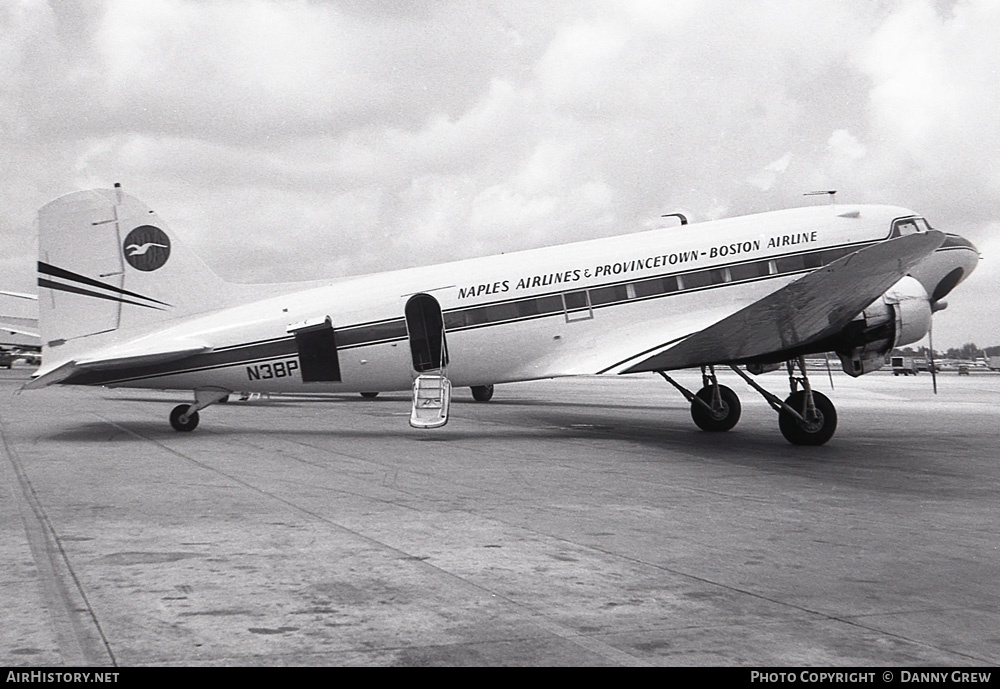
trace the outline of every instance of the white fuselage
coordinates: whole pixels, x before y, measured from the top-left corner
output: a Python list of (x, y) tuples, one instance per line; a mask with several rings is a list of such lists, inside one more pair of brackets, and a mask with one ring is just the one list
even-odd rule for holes
[[(191, 317), (146, 336), (152, 339), (207, 342), (213, 350), (179, 361), (118, 371), (78, 381), (114, 386), (184, 389), (213, 387), (239, 391), (308, 392), (388, 391), (409, 389), (416, 374), (405, 312), (407, 301), (417, 293), (432, 296), (443, 314), (447, 356), (446, 376), (456, 385), (469, 386), (570, 375), (620, 372), (632, 363), (718, 321), (822, 265), (865, 246), (889, 238), (894, 220), (914, 213), (894, 206), (821, 206), (768, 213), (352, 278)], [(335, 332), (339, 379), (303, 383), (292, 325), (328, 318)], [(949, 269), (974, 261), (972, 249), (943, 261), (941, 250), (912, 272), (930, 294)]]

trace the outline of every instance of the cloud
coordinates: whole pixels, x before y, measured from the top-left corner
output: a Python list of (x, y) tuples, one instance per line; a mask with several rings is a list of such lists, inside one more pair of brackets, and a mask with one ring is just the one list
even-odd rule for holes
[(787, 152), (782, 156), (769, 164), (757, 173), (752, 174), (748, 180), (749, 183), (763, 191), (767, 191), (773, 186), (779, 175), (786, 171), (793, 157), (791, 152)]
[[(828, 3), (818, 0), (657, 2), (634, 0), (396, 3), (149, 0), (0, 3), (0, 177), (0, 234), (11, 249), (11, 290), (32, 288), (31, 223), (35, 209), (60, 193), (119, 182), (152, 205), (228, 278), (272, 280), (356, 273), (619, 233), (662, 225), (661, 214), (680, 210), (694, 220), (801, 205), (803, 192), (837, 188), (839, 202), (889, 202), (915, 208), (943, 227), (959, 229), (977, 243), (988, 246), (1000, 205), (1000, 160), (985, 142), (1000, 140), (1000, 83), (994, 38), (1000, 33), (1000, 8), (987, 0)], [(973, 330), (983, 314), (965, 319), (960, 288), (948, 314)], [(302, 252), (311, 236), (335, 252)]]

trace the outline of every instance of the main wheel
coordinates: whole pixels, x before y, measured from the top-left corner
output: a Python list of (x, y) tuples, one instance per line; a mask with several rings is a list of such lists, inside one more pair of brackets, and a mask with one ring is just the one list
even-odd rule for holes
[(474, 400), (480, 402), (487, 402), (492, 399), (494, 392), (494, 385), (475, 386), (470, 387)]
[(171, 425), (176, 431), (187, 432), (193, 431), (198, 426), (199, 420), (199, 413), (195, 411), (189, 414), (186, 421), (181, 420), (182, 416), (190, 409), (190, 405), (179, 405), (172, 410), (170, 417), (170, 421)]
[[(727, 387), (719, 385), (719, 390), (721, 401), (720, 409), (709, 410), (696, 401), (691, 403), (691, 415), (696, 425), (701, 429), (708, 432), (723, 432), (732, 429), (738, 422), (741, 416), (741, 404), (736, 393)], [(695, 395), (711, 407), (713, 398), (713, 386), (705, 386)]]
[(369, 399), (373, 399), (377, 397), (379, 393), (377, 391), (375, 392), (361, 392), (360, 395), (364, 398)]
[[(834, 405), (824, 394), (813, 391), (813, 396), (815, 408), (815, 416), (804, 423), (783, 409), (779, 413), (779, 428), (786, 439), (792, 444), (817, 446), (824, 444), (833, 436), (837, 426), (837, 415)], [(787, 405), (799, 412), (802, 416), (806, 416), (806, 392), (798, 391), (789, 396), (785, 401)]]

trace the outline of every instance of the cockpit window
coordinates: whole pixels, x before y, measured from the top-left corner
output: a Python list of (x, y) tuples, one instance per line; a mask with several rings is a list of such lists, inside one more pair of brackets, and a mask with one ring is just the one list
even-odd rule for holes
[(893, 237), (903, 236), (913, 234), (926, 232), (930, 229), (929, 225), (924, 218), (916, 217), (894, 220), (892, 232)]

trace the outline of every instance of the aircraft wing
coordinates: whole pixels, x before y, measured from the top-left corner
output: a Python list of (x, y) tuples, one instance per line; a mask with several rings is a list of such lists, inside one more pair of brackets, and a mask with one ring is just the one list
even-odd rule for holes
[(139, 346), (132, 344), (107, 348), (91, 355), (68, 361), (47, 370), (40, 371), (34, 379), (23, 386), (24, 390), (36, 389), (58, 383), (79, 372), (104, 371), (126, 367), (156, 364), (173, 361), (211, 350), (209, 345), (188, 340), (175, 340), (158, 346)]
[(901, 237), (872, 245), (822, 267), (708, 327), (693, 334), (666, 350), (652, 355), (622, 371), (628, 373), (667, 370), (719, 363), (733, 363), (780, 352), (816, 342), (839, 332), (859, 313), (909, 272), (911, 268), (943, 244), (946, 235), (938, 230)]

